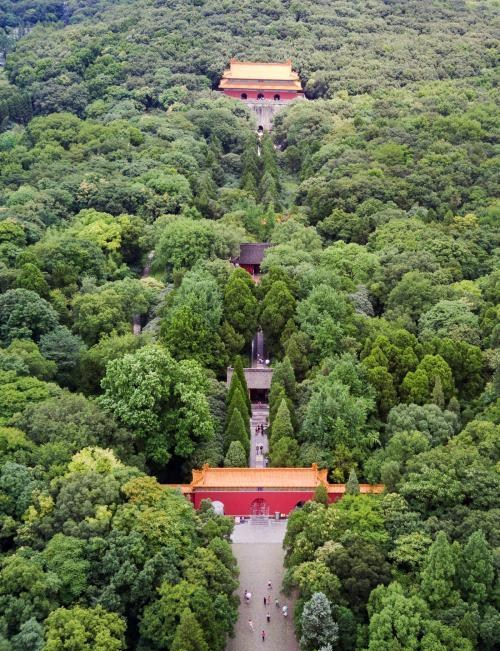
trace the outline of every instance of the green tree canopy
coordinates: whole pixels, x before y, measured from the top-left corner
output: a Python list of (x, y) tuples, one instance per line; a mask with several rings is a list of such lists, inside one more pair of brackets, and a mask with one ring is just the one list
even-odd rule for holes
[(126, 625), (123, 619), (115, 613), (110, 613), (100, 606), (93, 608), (84, 608), (76, 606), (70, 609), (60, 608), (51, 612), (47, 619), (45, 631), (45, 643), (44, 648), (48, 651), (62, 651), (69, 646), (77, 651), (122, 651), (125, 647), (125, 633)]
[(213, 436), (213, 425), (206, 396), (207, 381), (202, 369), (196, 362), (189, 360), (176, 362), (168, 352), (158, 346), (146, 346), (138, 351), (109, 362), (102, 384), (105, 393), (99, 400), (100, 404), (135, 434), (143, 446), (147, 457), (157, 463), (166, 463), (173, 453), (184, 458), (192, 453), (197, 443)]

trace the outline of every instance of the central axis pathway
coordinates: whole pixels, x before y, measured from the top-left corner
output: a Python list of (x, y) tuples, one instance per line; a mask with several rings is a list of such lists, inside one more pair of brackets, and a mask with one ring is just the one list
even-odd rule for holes
[[(233, 552), (237, 560), (240, 571), (240, 584), (239, 595), (241, 600), (238, 621), (235, 628), (235, 637), (228, 642), (226, 651), (298, 651), (298, 645), (295, 636), (293, 622), (293, 601), (284, 597), (280, 592), (284, 572), (283, 563), (284, 553), (282, 544), (286, 529), (286, 521), (272, 522), (267, 526), (249, 523), (235, 525), (233, 536)], [(244, 595), (245, 589), (253, 594), (249, 605), (244, 602)], [(288, 605), (288, 615), (285, 619), (282, 613), (282, 605)], [(269, 596), (272, 603), (268, 606), (264, 606), (263, 600)], [(262, 629), (267, 635), (264, 643), (261, 636)], [(266, 612), (270, 612), (271, 622), (267, 623)], [(253, 621), (254, 631), (249, 626), (248, 619)], [(267, 585), (270, 579), (272, 587), (270, 594)], [(279, 609), (274, 603), (277, 597), (280, 603)]]
[[(267, 433), (263, 433), (268, 424), (269, 412), (269, 407), (267, 403), (257, 402), (252, 403), (251, 426), (250, 454), (249, 467), (266, 467), (266, 456), (269, 451), (268, 437)], [(252, 368), (268, 368), (264, 362), (265, 356), (264, 336), (262, 330), (259, 329), (252, 342), (252, 358), (251, 362)], [(264, 430), (259, 429), (263, 426)]]

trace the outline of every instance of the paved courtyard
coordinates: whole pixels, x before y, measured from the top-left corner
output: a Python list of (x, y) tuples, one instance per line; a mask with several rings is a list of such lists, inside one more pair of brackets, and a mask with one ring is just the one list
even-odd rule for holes
[[(293, 601), (284, 597), (279, 591), (284, 573), (283, 562), (284, 553), (282, 543), (286, 528), (286, 522), (272, 522), (268, 525), (253, 525), (248, 522), (244, 524), (236, 525), (233, 537), (233, 551), (237, 559), (240, 570), (240, 600), (239, 618), (235, 628), (235, 638), (229, 641), (226, 651), (251, 651), (267, 649), (267, 651), (298, 651), (298, 645), (295, 638), (293, 623)], [(269, 595), (267, 584), (270, 579), (272, 583), (270, 608), (264, 607), (263, 599)], [(246, 605), (243, 598), (245, 589), (252, 593), (251, 605)], [(288, 604), (289, 613), (287, 618), (283, 617), (280, 607)], [(248, 622), (249, 618), (253, 621), (255, 631), (251, 631)], [(261, 631), (266, 630), (266, 641), (262, 642)], [(267, 624), (266, 615), (269, 610), (272, 620)], [(281, 603), (279, 609), (274, 605), (277, 597)]]

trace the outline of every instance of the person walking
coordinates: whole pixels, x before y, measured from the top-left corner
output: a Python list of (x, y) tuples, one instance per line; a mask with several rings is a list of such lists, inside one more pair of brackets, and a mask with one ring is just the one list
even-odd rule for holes
[(264, 605), (265, 607), (267, 604), (267, 599), (265, 595), (263, 599)]
[(275, 599), (275, 604), (276, 608), (279, 608), (280, 607), (280, 603), (278, 598)]
[(270, 623), (271, 619), (271, 616), (269, 610), (266, 615), (267, 622)]
[(253, 619), (249, 619), (248, 621), (248, 625), (251, 632), (254, 632), (254, 624), (252, 620)]
[(288, 613), (288, 609), (287, 605), (284, 605), (282, 609), (282, 613), (285, 618), (287, 617)]
[(267, 584), (269, 592), (272, 588), (272, 584), (271, 580), (268, 580), (268, 584)]
[(266, 637), (266, 633), (265, 630), (262, 630), (261, 634), (262, 642), (265, 642)]

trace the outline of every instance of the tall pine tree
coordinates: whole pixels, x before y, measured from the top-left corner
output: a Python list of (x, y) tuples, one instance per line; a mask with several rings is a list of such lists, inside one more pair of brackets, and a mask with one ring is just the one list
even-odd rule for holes
[(243, 391), (243, 396), (246, 402), (249, 416), (251, 415), (251, 403), (248, 388), (245, 377), (243, 363), (241, 357), (237, 356), (235, 360), (234, 367), (234, 374), (237, 374), (241, 387)]
[(250, 449), (250, 439), (241, 414), (236, 408), (232, 414), (224, 433), (224, 446), (226, 454), (229, 450), (230, 444), (234, 441), (239, 441), (244, 448), (248, 456)]
[(458, 560), (455, 548), (450, 545), (444, 532), (440, 531), (437, 535), (435, 540), (429, 549), (428, 554), (421, 575), (421, 594), (427, 601), (432, 608), (440, 609), (446, 609), (456, 604), (458, 600), (458, 594), (455, 588), (455, 580), (456, 568)]
[(169, 651), (210, 651), (207, 643), (204, 638), (202, 628), (190, 608), (185, 608), (182, 613)]
[(464, 599), (470, 603), (482, 604), (487, 601), (492, 589), (493, 582), (495, 574), (494, 568), (493, 553), (482, 531), (479, 530), (472, 533), (462, 551), (458, 571), (460, 588)]
[(238, 411), (240, 414), (244, 423), (245, 428), (250, 436), (250, 420), (247, 411), (246, 403), (242, 394), (239, 390), (236, 390), (233, 395), (232, 399), (227, 409), (226, 422), (228, 425), (233, 415), (234, 411)]

